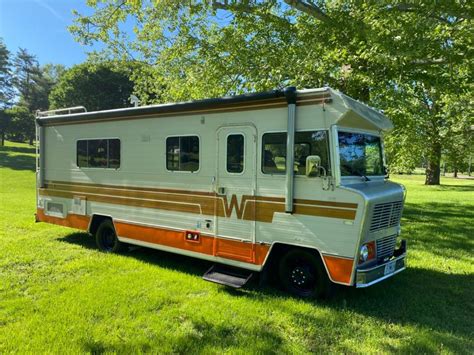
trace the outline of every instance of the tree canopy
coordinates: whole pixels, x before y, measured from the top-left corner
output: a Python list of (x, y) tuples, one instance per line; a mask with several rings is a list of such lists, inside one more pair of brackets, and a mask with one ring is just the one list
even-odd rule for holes
[(87, 62), (74, 66), (65, 72), (61, 77), (59, 81), (52, 91), (49, 97), (51, 105), (51, 109), (76, 106), (85, 106), (87, 110), (92, 111), (125, 107), (130, 105), (128, 100), (133, 90), (133, 82), (129, 79), (130, 73), (130, 69), (125, 65), (118, 65), (111, 62), (103, 62), (96, 64)]
[[(132, 74), (136, 83), (135, 91), (143, 102), (174, 101), (277, 88), (292, 85), (302, 88), (329, 85), (339, 89), (356, 98), (384, 110), (395, 122), (395, 129), (387, 138), (387, 148), (393, 169), (411, 169), (423, 156), (428, 162), (427, 183), (438, 183), (441, 152), (458, 140), (457, 135), (473, 120), (466, 113), (472, 105), (473, 5), (470, 1), (404, 2), (290, 1), (228, 1), (194, 2), (136, 0), (130, 1), (97, 0), (88, 2), (94, 11), (91, 16), (76, 14), (75, 24), (70, 29), (82, 43), (102, 42), (107, 47), (99, 56), (137, 62), (141, 66)], [(125, 30), (133, 23), (133, 34)], [(464, 114), (455, 108), (466, 107)]]
[(12, 105), (13, 95), (12, 80), (11, 63), (10, 52), (7, 48), (0, 37), (0, 110)]

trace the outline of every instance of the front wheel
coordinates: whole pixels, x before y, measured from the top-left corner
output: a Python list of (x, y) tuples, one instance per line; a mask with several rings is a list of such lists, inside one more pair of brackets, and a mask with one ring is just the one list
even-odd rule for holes
[(96, 232), (96, 243), (99, 250), (108, 253), (117, 253), (122, 250), (123, 244), (118, 240), (112, 220), (104, 220), (99, 226)]
[(285, 254), (280, 261), (279, 268), (279, 276), (281, 284), (286, 291), (296, 296), (304, 298), (315, 298), (327, 296), (331, 284), (328, 278), (321, 260), (313, 252), (297, 249), (293, 249)]

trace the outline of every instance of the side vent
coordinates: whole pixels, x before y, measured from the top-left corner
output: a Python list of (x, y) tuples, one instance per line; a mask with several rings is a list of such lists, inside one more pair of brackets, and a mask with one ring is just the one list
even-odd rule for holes
[(62, 203), (48, 202), (46, 204), (46, 214), (49, 215), (63, 218), (64, 216), (64, 206)]

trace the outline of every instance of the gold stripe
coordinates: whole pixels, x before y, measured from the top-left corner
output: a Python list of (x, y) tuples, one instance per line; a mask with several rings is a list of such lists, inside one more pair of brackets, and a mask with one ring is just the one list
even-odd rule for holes
[[(91, 201), (138, 207), (154, 208), (178, 212), (182, 212), (230, 218), (235, 210), (237, 219), (272, 223), (274, 214), (284, 212), (284, 198), (278, 197), (255, 196), (243, 195), (239, 203), (236, 195), (232, 195), (230, 200), (225, 196), (218, 196), (214, 193), (196, 191), (130, 187), (119, 187), (112, 185), (104, 185), (77, 183), (55, 182), (47, 182), (47, 188), (39, 190), (40, 195), (67, 198), (71, 199), (75, 196), (80, 195)], [(357, 204), (301, 199), (295, 199), (295, 214), (355, 220)]]

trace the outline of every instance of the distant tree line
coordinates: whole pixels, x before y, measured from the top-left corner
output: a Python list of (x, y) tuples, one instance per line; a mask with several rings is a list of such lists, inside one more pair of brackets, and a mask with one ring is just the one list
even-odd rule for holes
[(6, 139), (17, 141), (27, 141), (32, 145), (35, 138), (35, 120), (36, 112), (45, 110), (84, 105), (88, 111), (100, 110), (124, 107), (130, 105), (128, 99), (133, 91), (133, 82), (130, 78), (132, 67), (112, 61), (103, 61), (99, 63), (87, 62), (66, 69), (62, 64), (50, 64), (40, 65), (36, 57), (25, 49), (21, 48), (15, 53), (9, 51), (0, 37), (0, 132), (1, 146)]

